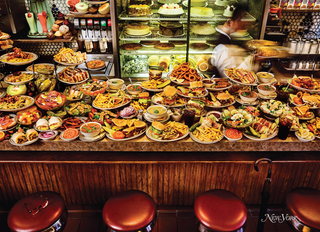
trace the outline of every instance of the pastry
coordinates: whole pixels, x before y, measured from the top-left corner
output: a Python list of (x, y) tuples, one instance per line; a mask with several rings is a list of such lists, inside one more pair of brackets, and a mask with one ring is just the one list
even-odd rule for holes
[(161, 50), (170, 50), (175, 48), (175, 45), (171, 43), (159, 43), (155, 45), (154, 48)]
[(55, 32), (59, 30), (59, 25), (55, 24), (53, 24), (52, 27), (52, 31)]
[(204, 7), (206, 4), (206, 0), (191, 0), (191, 7)]
[(213, 12), (212, 8), (206, 7), (191, 7), (191, 16), (202, 17), (209, 17), (213, 16)]
[(54, 36), (55, 35), (57, 39), (61, 39), (63, 35), (60, 31), (59, 31), (55, 32)]
[(63, 34), (65, 34), (69, 31), (69, 27), (65, 25), (63, 25), (59, 27), (59, 31)]
[(169, 36), (179, 36), (183, 34), (183, 25), (182, 23), (170, 21), (171, 22), (161, 22), (159, 28), (159, 33), (160, 35)]
[(179, 4), (169, 3), (171, 4), (166, 4), (160, 7), (158, 11), (159, 14), (172, 15), (176, 15), (183, 14), (184, 12), (181, 6), (177, 5)]
[(220, 6), (226, 6), (235, 1), (233, 0), (216, 0), (215, 3), (215, 5)]
[(210, 46), (204, 43), (191, 43), (190, 46), (191, 49), (198, 50), (205, 50), (209, 48)]
[(199, 35), (210, 35), (215, 33), (216, 31), (214, 27), (207, 23), (197, 23), (199, 24), (194, 24), (191, 28), (191, 32), (192, 32)]
[(47, 37), (48, 39), (52, 40), (56, 37), (55, 36), (53, 32), (49, 32), (47, 35)]
[(234, 9), (235, 11), (235, 6), (231, 5), (227, 5), (224, 11), (223, 16), (228, 17), (232, 17), (233, 15)]
[(86, 63), (86, 64), (89, 69), (97, 69), (105, 67), (105, 62), (101, 60), (93, 60)]
[(59, 25), (59, 26), (63, 25), (64, 20), (56, 20), (54, 24)]
[(170, 40), (167, 42), (172, 43), (176, 46), (185, 46), (186, 45), (186, 41), (172, 41)]
[(97, 13), (98, 12), (98, 8), (94, 6), (91, 6), (88, 10), (89, 13), (92, 14)]
[(133, 16), (146, 16), (151, 14), (151, 9), (149, 5), (144, 5), (141, 4), (137, 5), (132, 5), (128, 6), (128, 15)]
[(150, 31), (149, 26), (141, 24), (136, 23), (132, 23), (132, 24), (127, 25), (126, 31), (128, 35), (132, 35), (136, 36), (143, 35), (147, 35)]
[(163, 4), (176, 3), (180, 3), (180, 0), (158, 0), (158, 2)]
[(121, 48), (125, 50), (130, 50), (128, 51), (133, 50), (138, 50), (142, 48), (142, 45), (141, 45), (137, 43), (128, 43), (121, 45)]
[(144, 46), (152, 46), (152, 47), (157, 44), (161, 42), (158, 40), (149, 40), (151, 41), (147, 40), (142, 40), (144, 41), (140, 41), (140, 44)]

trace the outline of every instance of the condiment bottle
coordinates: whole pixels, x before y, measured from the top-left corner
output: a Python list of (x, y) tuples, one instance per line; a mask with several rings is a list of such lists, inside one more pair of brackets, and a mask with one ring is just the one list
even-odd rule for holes
[(303, 45), (302, 54), (308, 54), (310, 49), (311, 44), (310, 41), (305, 41)]
[(291, 39), (289, 45), (289, 53), (291, 54), (295, 53), (297, 44), (297, 41)]
[(313, 40), (312, 41), (311, 46), (309, 54), (316, 54), (317, 52), (318, 45), (317, 41)]

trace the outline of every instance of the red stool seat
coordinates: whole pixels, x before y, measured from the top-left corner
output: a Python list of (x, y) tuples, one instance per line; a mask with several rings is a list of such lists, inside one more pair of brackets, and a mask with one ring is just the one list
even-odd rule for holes
[(239, 197), (231, 192), (225, 190), (217, 189), (213, 189), (215, 190), (210, 190), (198, 196), (195, 202), (194, 207), (195, 214), (201, 224), (210, 229), (216, 231), (233, 231), (241, 228), (245, 224), (247, 217), (247, 210), (245, 205)]
[(7, 221), (9, 227), (11, 231), (20, 232), (35, 232), (42, 231), (48, 228), (53, 226), (56, 230), (54, 231), (62, 231), (66, 223), (67, 217), (67, 213), (65, 205), (64, 200), (59, 194), (54, 192), (47, 191), (45, 192), (41, 192), (35, 193), (24, 198), (18, 201), (12, 208), (9, 213)]
[(304, 224), (314, 229), (320, 229), (320, 191), (315, 189), (307, 188), (298, 188), (293, 190), (287, 195), (286, 200), (286, 206), (289, 212)]
[(105, 223), (114, 230), (119, 231), (137, 231), (142, 228), (146, 227), (148, 224), (152, 222), (156, 215), (156, 204), (152, 198), (147, 194), (143, 192), (135, 190), (129, 190), (131, 191), (126, 191), (111, 197), (106, 203), (103, 209), (103, 218)]

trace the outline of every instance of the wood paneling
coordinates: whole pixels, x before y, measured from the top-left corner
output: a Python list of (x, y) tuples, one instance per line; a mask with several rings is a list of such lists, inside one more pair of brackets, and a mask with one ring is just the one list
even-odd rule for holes
[[(139, 189), (151, 195), (158, 205), (192, 205), (198, 195), (210, 189), (219, 188), (230, 190), (243, 199), (246, 204), (259, 204), (262, 189), (267, 170), (267, 164), (261, 164), (259, 173), (254, 171), (252, 162), (185, 162), (158, 163), (104, 163), (74, 163), (0, 163), (0, 204), (9, 209), (17, 200), (29, 194), (39, 191), (54, 191), (60, 193), (65, 200), (67, 205), (103, 205), (110, 196), (129, 189)], [(272, 188), (270, 204), (281, 204), (286, 194), (295, 187), (308, 187), (320, 189), (320, 161), (311, 161), (307, 162), (273, 162)]]

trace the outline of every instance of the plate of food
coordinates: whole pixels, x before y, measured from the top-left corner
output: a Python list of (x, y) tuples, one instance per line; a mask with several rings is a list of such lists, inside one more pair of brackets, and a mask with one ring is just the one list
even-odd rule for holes
[(307, 106), (297, 106), (293, 108), (294, 111), (297, 116), (300, 120), (310, 120), (314, 118), (315, 116), (315, 115), (311, 110), (310, 112), (310, 108)]
[(58, 80), (66, 84), (79, 84), (85, 82), (89, 79), (89, 74), (88, 72), (81, 69), (80, 68), (66, 67), (59, 73), (58, 74)]
[(228, 89), (232, 87), (232, 83), (226, 79), (224, 78), (215, 78), (211, 80), (209, 79), (204, 79), (203, 82), (208, 91), (220, 91)]
[(180, 86), (177, 87), (177, 94), (183, 97), (192, 98), (202, 98), (207, 96), (208, 94), (208, 93), (207, 89), (203, 86), (203, 82), (201, 81), (196, 81), (194, 82), (190, 82), (190, 86), (186, 87)]
[(63, 141), (70, 142), (76, 140), (79, 136), (80, 133), (78, 129), (72, 128), (67, 128), (67, 129), (61, 132), (60, 137)]
[(82, 93), (86, 95), (92, 96), (96, 96), (99, 94), (103, 94), (106, 90), (108, 86), (107, 82), (102, 80), (94, 79), (92, 79), (92, 80), (77, 86)]
[(191, 43), (190, 46), (190, 48), (194, 50), (198, 50), (202, 51), (207, 49), (211, 47), (205, 43)]
[(117, 91), (119, 92), (114, 93), (98, 94), (92, 104), (96, 109), (105, 110), (110, 110), (119, 108), (128, 104), (132, 101), (131, 97), (122, 90)]
[(38, 137), (44, 141), (47, 141), (52, 140), (57, 136), (58, 132), (59, 131), (42, 131), (44, 132), (40, 132), (38, 136)]
[(145, 47), (151, 47), (153, 48), (156, 44), (160, 43), (160, 40), (142, 40), (144, 41), (140, 41), (140, 44)]
[(215, 92), (210, 92), (210, 93), (208, 97), (205, 102), (207, 107), (214, 108), (225, 108), (232, 105), (236, 102), (234, 96), (230, 94), (227, 90), (223, 91)]
[(154, 79), (146, 81), (144, 81), (141, 83), (141, 87), (146, 90), (152, 92), (162, 92), (164, 88), (165, 87), (171, 83), (171, 81), (167, 79), (164, 79), (160, 78), (156, 80)]
[(244, 132), (244, 136), (252, 140), (261, 141), (268, 140), (274, 138), (278, 133), (278, 127), (277, 123), (271, 122), (263, 118), (257, 117), (254, 121), (249, 127), (245, 128)]
[(138, 112), (137, 111), (131, 104), (130, 106), (126, 107), (122, 110), (120, 112), (120, 117), (122, 117), (124, 119), (131, 119), (137, 116)]
[(4, 78), (4, 82), (5, 82), (10, 85), (23, 85), (33, 80), (34, 78), (34, 77), (33, 73), (25, 71), (17, 71), (19, 72), (15, 72), (12, 74), (8, 75)]
[(320, 138), (320, 118), (318, 117), (317, 117), (313, 119), (302, 124), (304, 124), (313, 134), (314, 132), (314, 134), (316, 138)]
[(223, 127), (221, 124), (217, 123), (217, 120), (214, 115), (210, 115), (207, 117), (201, 118), (200, 122), (195, 124), (194, 125), (190, 127), (190, 136), (195, 142), (203, 144), (211, 144), (216, 143), (222, 140), (224, 136), (223, 133)]
[(17, 122), (17, 118), (15, 114), (8, 114), (10, 115), (5, 115), (1, 117), (0, 118), (0, 131), (1, 131), (5, 132), (11, 130), (16, 126)]
[(312, 93), (320, 93), (320, 82), (308, 76), (301, 76), (297, 77), (295, 75), (292, 79), (288, 80), (288, 82), (292, 87), (302, 91), (306, 91)]
[(32, 107), (27, 107), (29, 108), (17, 112), (17, 120), (19, 124), (24, 125), (31, 125), (35, 123), (40, 117), (41, 119), (42, 114), (37, 108), (36, 106), (30, 106)]
[(233, 128), (245, 128), (249, 126), (253, 123), (254, 119), (254, 116), (247, 111), (243, 109), (234, 109), (230, 111), (228, 110), (224, 110), (222, 114), (222, 118), (225, 126)]
[(146, 134), (149, 139), (159, 142), (172, 142), (180, 140), (186, 138), (189, 134), (189, 129), (187, 125), (178, 122), (170, 121), (164, 124), (163, 124), (159, 122), (153, 122), (151, 126), (147, 129)]
[(162, 42), (159, 43), (155, 45), (154, 46), (155, 49), (162, 50), (173, 50), (175, 47), (176, 46), (172, 43), (160, 43)]
[[(147, 128), (147, 127), (146, 123), (138, 119), (111, 119), (112, 122), (106, 126), (103, 127), (106, 132), (107, 132), (106, 136), (110, 139), (116, 141), (125, 141), (133, 139), (138, 137), (144, 134)], [(117, 128), (117, 130), (112, 130), (113, 126)]]
[(59, 130), (63, 131), (70, 128), (76, 129), (78, 130), (83, 123), (84, 122), (80, 119), (82, 119), (87, 122), (88, 121), (84, 116), (83, 118), (79, 117), (68, 117), (64, 119), (63, 120), (61, 127), (60, 126)]
[(71, 86), (66, 86), (66, 87), (63, 93), (66, 97), (66, 100), (70, 101), (74, 101), (81, 100), (84, 96), (84, 95), (82, 91), (80, 91), (79, 86), (75, 85)]
[(32, 129), (28, 129), (25, 134), (22, 130), (18, 130), (18, 132), (14, 133), (9, 141), (12, 145), (17, 146), (24, 146), (29, 145), (34, 143), (39, 139), (37, 130)]
[(76, 66), (81, 64), (85, 62), (87, 59), (86, 53), (81, 53), (80, 51), (76, 52), (69, 48), (64, 48), (64, 47), (60, 49), (59, 53), (54, 56), (54, 61), (60, 64), (68, 66)]
[[(296, 94), (296, 98), (292, 97), (294, 98), (292, 99), (295, 103), (299, 103), (301, 105), (306, 105), (311, 109), (318, 109), (320, 105), (320, 98), (319, 94), (311, 94), (307, 92), (299, 92)], [(290, 94), (289, 98), (291, 96)], [(295, 99), (296, 101), (296, 102), (294, 101)]]
[(256, 75), (253, 71), (250, 71), (250, 72), (244, 69), (230, 68), (226, 69), (225, 70), (225, 74), (229, 80), (230, 80), (235, 83), (242, 85), (255, 86), (257, 85), (257, 79), (258, 79)]
[(32, 97), (22, 95), (18, 96), (15, 96), (7, 95), (1, 98), (0, 99), (0, 111), (11, 112), (19, 111), (27, 108), (33, 105), (35, 101), (34, 100)]
[(73, 102), (65, 106), (64, 108), (67, 113), (72, 116), (86, 116), (91, 110), (92, 106), (83, 102), (84, 101), (75, 101), (77, 102)]
[(133, 51), (141, 49), (143, 46), (141, 44), (137, 43), (125, 43), (127, 44), (122, 44), (120, 47), (124, 50), (129, 51)]
[(268, 100), (270, 101), (265, 101), (261, 103), (260, 104), (260, 108), (265, 115), (266, 113), (266, 116), (276, 117), (280, 117), (284, 111), (289, 111), (290, 109), (287, 105), (287, 104), (277, 100)]
[(300, 127), (298, 131), (295, 132), (296, 137), (302, 142), (309, 142), (315, 139), (315, 135), (310, 130), (306, 128)]
[[(50, 63), (37, 63), (39, 64), (34, 64), (35, 72), (36, 74), (38, 71), (38, 69), (44, 69), (49, 70), (53, 72), (54, 70), (54, 64)], [(33, 72), (33, 65), (31, 65), (27, 67), (26, 70), (26, 71), (30, 72)]]
[(38, 55), (34, 54), (36, 53), (26, 52), (23, 51), (19, 48), (13, 48), (13, 51), (15, 52), (5, 54), (0, 57), (0, 61), (7, 64), (16, 66), (25, 65), (29, 64), (38, 59)]
[(41, 118), (37, 120), (36, 124), (34, 125), (34, 129), (40, 132), (46, 131), (50, 131), (55, 130), (61, 127), (63, 122), (63, 120), (59, 117), (53, 116), (52, 116), (45, 118)]
[(188, 63), (183, 63), (179, 65), (180, 66), (167, 74), (168, 78), (174, 83), (178, 85), (188, 85), (191, 83), (189, 82), (197, 81), (201, 81), (203, 78), (197, 71), (196, 69), (190, 67), (190, 62), (186, 62)]
[(49, 92), (45, 92), (38, 95), (35, 100), (37, 106), (43, 110), (56, 110), (62, 107), (66, 101), (66, 96), (63, 94), (59, 92), (55, 91), (51, 91)]
[(177, 90), (175, 87), (171, 86), (166, 86), (163, 91), (163, 92), (158, 93), (153, 96), (152, 95), (151, 101), (155, 104), (163, 105), (164, 106), (169, 108), (176, 107), (182, 107), (186, 105), (187, 103), (187, 102), (186, 98), (182, 97), (179, 97), (177, 94)]
[(86, 65), (87, 69), (91, 71), (95, 71), (100, 70), (105, 68), (105, 62), (101, 60), (94, 60), (86, 62)]

